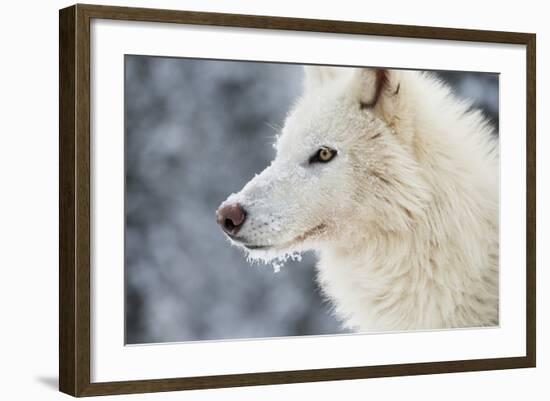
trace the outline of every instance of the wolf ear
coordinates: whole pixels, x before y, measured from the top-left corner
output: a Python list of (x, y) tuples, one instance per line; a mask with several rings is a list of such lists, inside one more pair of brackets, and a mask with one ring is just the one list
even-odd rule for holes
[(385, 101), (391, 98), (396, 98), (399, 93), (400, 87), (398, 71), (386, 69), (362, 68), (356, 70), (353, 80), (353, 84), (357, 94), (360, 107), (364, 109), (367, 108), (383, 108)]
[(304, 66), (305, 79), (304, 80), (304, 87), (306, 90), (321, 86), (327, 82), (332, 80), (336, 78), (338, 72), (337, 68), (333, 67), (317, 66)]
[(406, 81), (407, 73), (399, 70), (381, 69), (362, 68), (356, 70), (352, 79), (352, 86), (351, 91), (353, 91), (358, 107), (362, 109), (369, 109), (388, 124), (401, 139), (407, 143), (411, 142), (414, 135), (412, 117), (411, 104), (407, 101), (408, 95)]

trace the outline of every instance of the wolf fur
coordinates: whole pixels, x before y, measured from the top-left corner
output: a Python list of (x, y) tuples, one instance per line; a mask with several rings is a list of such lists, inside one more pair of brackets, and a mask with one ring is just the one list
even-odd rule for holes
[[(360, 68), (306, 67), (303, 93), (292, 108), (276, 144), (276, 157), (268, 167), (222, 204), (239, 203), (246, 211), (246, 221), (231, 242), (247, 251), (250, 257), (266, 260), (281, 258), (306, 250), (314, 250), (318, 255), (318, 280), (325, 295), (332, 301), (334, 312), (348, 329), (360, 331), (408, 330), (498, 325), (499, 203), (498, 141), (491, 126), (480, 111), (472, 110), (470, 103), (454, 96), (450, 88), (431, 74), (422, 72)], [(321, 147), (329, 147), (338, 153), (328, 163), (310, 163), (311, 157)]]

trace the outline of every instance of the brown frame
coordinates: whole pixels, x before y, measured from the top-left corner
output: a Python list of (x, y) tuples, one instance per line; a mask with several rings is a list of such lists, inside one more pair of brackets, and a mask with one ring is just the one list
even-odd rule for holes
[[(60, 259), (59, 274), (59, 390), (74, 396), (85, 396), (258, 385), (412, 375), (533, 367), (536, 363), (536, 270), (535, 266), (536, 238), (536, 143), (535, 132), (536, 110), (536, 34), (352, 22), (167, 10), (88, 5), (78, 4), (61, 10), (59, 16), (60, 97), (59, 110), (60, 137), (59, 204), (60, 231), (59, 244)], [(526, 356), (501, 358), (341, 368), (237, 374), (228, 375), (94, 383), (90, 382), (90, 97), (90, 22), (92, 18), (236, 27), (369, 35), (517, 44), (526, 45), (527, 87), (527, 160), (526, 295)]]

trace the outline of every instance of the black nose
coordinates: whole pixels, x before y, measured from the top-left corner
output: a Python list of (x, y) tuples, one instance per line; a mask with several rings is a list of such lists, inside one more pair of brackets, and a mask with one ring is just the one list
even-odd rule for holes
[(239, 203), (235, 203), (233, 204), (228, 204), (221, 207), (217, 210), (217, 222), (227, 234), (236, 235), (244, 223), (246, 219), (246, 213)]

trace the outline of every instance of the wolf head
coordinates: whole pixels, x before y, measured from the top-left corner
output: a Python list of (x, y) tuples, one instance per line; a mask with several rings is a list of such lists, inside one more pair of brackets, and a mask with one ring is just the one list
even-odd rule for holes
[(234, 244), (247, 250), (252, 256), (272, 258), (287, 253), (319, 248), (330, 243), (345, 246), (364, 241), (370, 232), (407, 230), (416, 215), (422, 212), (423, 204), (428, 197), (426, 186), (414, 157), (413, 110), (407, 99), (406, 75), (416, 72), (362, 68), (306, 67), (303, 93), (289, 114), (276, 144), (276, 157), (266, 169), (248, 182), (240, 192), (229, 196), (221, 205), (217, 212), (218, 223)]

